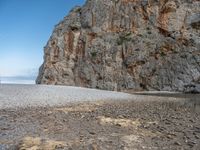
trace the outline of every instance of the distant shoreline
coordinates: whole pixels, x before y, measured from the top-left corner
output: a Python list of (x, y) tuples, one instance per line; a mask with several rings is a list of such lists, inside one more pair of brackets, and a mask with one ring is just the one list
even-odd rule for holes
[(1, 77), (0, 79), (0, 83), (3, 84), (35, 84), (35, 78), (37, 77), (28, 77), (24, 76), (26, 77), (20, 76), (15, 76), (11, 77)]

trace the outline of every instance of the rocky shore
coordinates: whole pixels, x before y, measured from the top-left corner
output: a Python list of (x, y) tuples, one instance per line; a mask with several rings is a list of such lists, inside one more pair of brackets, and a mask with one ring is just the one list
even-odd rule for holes
[(199, 95), (190, 95), (158, 94), (144, 95), (140, 93), (141, 98), (137, 101), (133, 100), (113, 101), (99, 101), (76, 103), (70, 103), (64, 106), (55, 107), (33, 107), (17, 109), (0, 109), (0, 149), (19, 150), (34, 150), (38, 149), (45, 150), (124, 150), (178, 150), (198, 150), (200, 146), (200, 106)]

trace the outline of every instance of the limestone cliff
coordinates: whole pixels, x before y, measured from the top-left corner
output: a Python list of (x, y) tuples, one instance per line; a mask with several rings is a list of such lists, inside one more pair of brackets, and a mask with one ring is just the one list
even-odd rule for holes
[(180, 91), (189, 91), (196, 92), (200, 91), (200, 0), (87, 0), (86, 4), (82, 7), (75, 7), (55, 28), (44, 50), (44, 62), (40, 69), (36, 83), (41, 84), (53, 84), (79, 86), (111, 90), (157, 90)]

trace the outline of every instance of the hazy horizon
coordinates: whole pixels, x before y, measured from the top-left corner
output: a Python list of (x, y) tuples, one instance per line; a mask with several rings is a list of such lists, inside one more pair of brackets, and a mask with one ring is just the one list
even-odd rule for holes
[[(1, 78), (13, 77), (13, 78), (21, 76), (25, 78), (28, 77), (32, 77), (36, 78), (40, 66), (43, 62), (43, 48), (46, 44), (51, 35), (55, 25), (59, 23), (68, 13), (74, 6), (81, 5), (83, 4), (85, 0), (76, 0), (70, 1), (62, 0), (58, 1), (52, 0), (19, 0), (0, 0), (0, 16), (1, 20), (0, 27), (0, 74)], [(24, 83), (21, 80), (20, 83)]]
[(6, 76), (8, 77), (4, 76), (1, 76), (0, 79), (0, 83), (3, 84), (35, 84), (35, 82), (36, 76)]

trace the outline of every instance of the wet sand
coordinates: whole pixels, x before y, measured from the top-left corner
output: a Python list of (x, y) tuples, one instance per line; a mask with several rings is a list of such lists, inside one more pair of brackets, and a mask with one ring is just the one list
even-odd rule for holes
[(133, 100), (113, 101), (109, 100), (77, 103), (70, 103), (66, 105), (57, 107), (34, 107), (15, 109), (0, 109), (0, 150), (9, 149), (40, 149), (49, 150), (53, 149), (76, 150), (157, 150), (199, 150), (200, 144), (200, 95), (166, 94), (141, 94), (137, 101)]

